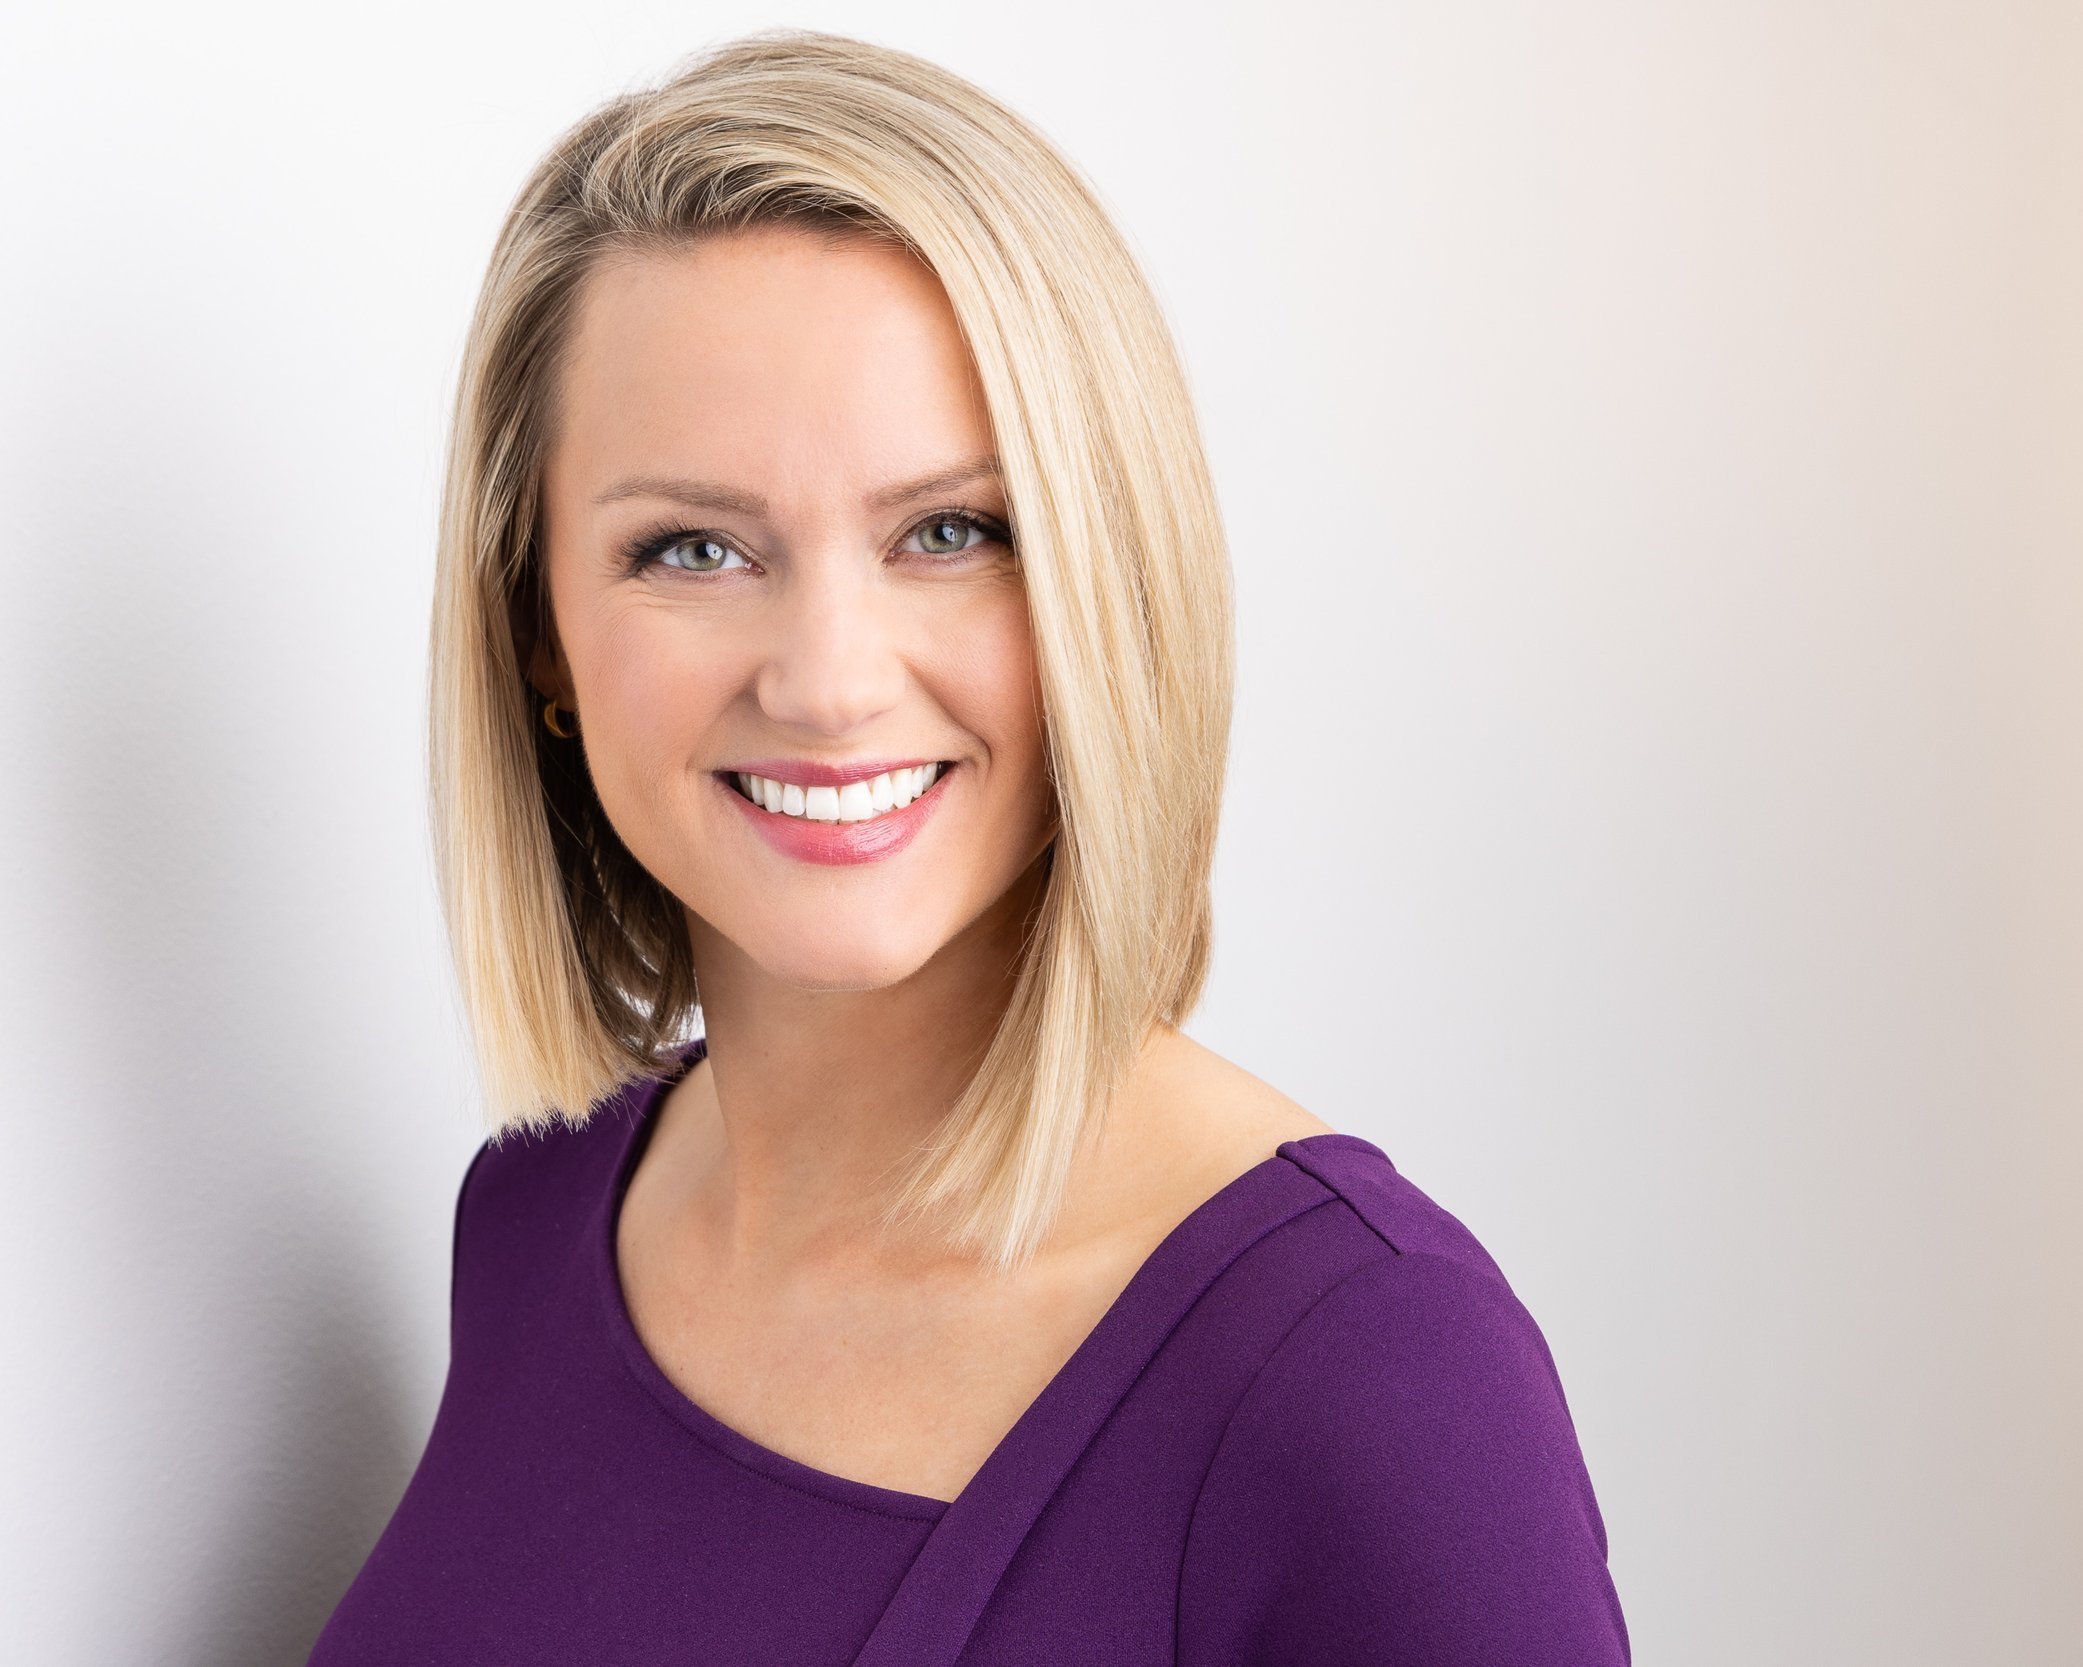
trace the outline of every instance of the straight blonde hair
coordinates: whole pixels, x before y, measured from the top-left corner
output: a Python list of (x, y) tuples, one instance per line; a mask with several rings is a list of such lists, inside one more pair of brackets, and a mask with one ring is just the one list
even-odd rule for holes
[(1008, 1269), (1033, 1254), (1057, 1213), (1066, 1177), (1155, 1024), (1180, 1025), (1199, 1001), (1211, 953), (1210, 877), (1226, 769), (1233, 677), (1231, 578), (1223, 529), (1184, 373), (1156, 296), (1092, 188), (1032, 125), (966, 80), (918, 56), (826, 32), (776, 28), (696, 53), (660, 82), (613, 98), (569, 128), (538, 163), (505, 216), (472, 317), (456, 389), (440, 520), (429, 668), (430, 811), (438, 886), (495, 1140), (510, 1129), (578, 1125), (629, 1079), (672, 1069), (700, 1004), (683, 907), (623, 846), (573, 749), (549, 736), (520, 660), (519, 636), (546, 605), (538, 517), (541, 470), (554, 433), (559, 373), (582, 285), (598, 261), (771, 223), (895, 241), (926, 263), (944, 286), (984, 387), (1028, 599), (1060, 825), (1007, 1010), (951, 1113), (895, 1179), (884, 1223), (936, 1216), (948, 1245)]

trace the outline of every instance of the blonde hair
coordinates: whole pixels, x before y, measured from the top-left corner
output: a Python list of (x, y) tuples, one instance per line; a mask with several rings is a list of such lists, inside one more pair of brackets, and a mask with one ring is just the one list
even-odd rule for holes
[(629, 1078), (672, 1069), (699, 1001), (683, 908), (616, 838), (580, 765), (546, 733), (516, 647), (524, 611), (543, 608), (537, 497), (577, 295), (596, 261), (768, 223), (896, 240), (936, 272), (960, 324), (985, 392), (1028, 599), (1060, 825), (1007, 1010), (950, 1116), (896, 1181), (884, 1221), (941, 1214), (947, 1243), (1009, 1267), (1031, 1255), (1054, 1218), (1069, 1169), (1154, 1024), (1180, 1025), (1200, 999), (1211, 952), (1210, 876), (1226, 768), (1232, 694), (1232, 599), (1227, 548), (1187, 384), (1157, 299), (1091, 187), (1033, 126), (963, 78), (917, 56), (827, 32), (764, 29), (692, 56), (661, 82), (615, 97), (571, 127), (537, 165), (505, 216), (472, 318), (459, 371), (441, 513), (430, 649), (430, 805), (438, 885), (493, 1131), (579, 1124)]

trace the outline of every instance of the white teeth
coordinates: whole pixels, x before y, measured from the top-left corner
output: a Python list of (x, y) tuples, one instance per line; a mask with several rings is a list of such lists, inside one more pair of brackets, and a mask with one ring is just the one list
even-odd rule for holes
[(909, 804), (927, 789), (940, 773), (940, 765), (931, 763), (913, 768), (895, 771), (840, 787), (806, 787), (742, 772), (734, 776), (745, 796), (772, 813), (828, 822), (866, 821)]

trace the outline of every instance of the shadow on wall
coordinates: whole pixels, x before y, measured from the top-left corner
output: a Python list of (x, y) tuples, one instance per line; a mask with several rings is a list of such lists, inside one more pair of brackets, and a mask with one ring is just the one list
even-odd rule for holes
[[(54, 1483), (91, 1522), (94, 1568), (51, 1569), (38, 1636), (72, 1640), (79, 1660), (148, 1659), (161, 1667), (280, 1667), (301, 1662), (386, 1523), (423, 1449), (431, 1414), (425, 1328), (404, 1324), (397, 1283), (371, 1250), (396, 1234), (339, 1160), (376, 1127), (359, 1118), (374, 1069), (354, 1031), (394, 993), (369, 995), (411, 953), (391, 924), (358, 919), (352, 883), (324, 872), (345, 853), (385, 846), (388, 801), (367, 792), (371, 759), (409, 755), (416, 689), (403, 679), (392, 724), (369, 726), (365, 694), (309, 669), (310, 638), (270, 624), (269, 562), (283, 553), (211, 498), (238, 434), (147, 407), (171, 439), (162, 453), (53, 423), (27, 467), (47, 466), (46, 492), (96, 502), (115, 526), (151, 525), (154, 562), (121, 564), (122, 581), (65, 588), (43, 624), (56, 677), (20, 759), (17, 789), (37, 810), (23, 834), (42, 918), (64, 924), (37, 947), (40, 1004), (68, 1022), (42, 1042), (66, 1064), (74, 1090), (35, 1135), (37, 1161), (57, 1166), (37, 1213), (57, 1269), (33, 1406)], [(78, 410), (138, 413), (125, 389), (180, 390), (194, 370), (169, 359), (186, 336), (141, 328), (81, 364)], [(62, 1516), (45, 1531), (51, 1550), (77, 1543)], [(114, 562), (121, 551), (79, 547), (67, 559)], [(100, 478), (108, 455), (128, 456), (115, 481)]]
[(296, 1347), (278, 1347), (273, 1364), (278, 1375), (265, 1398), (276, 1424), (271, 1453), (254, 1474), (209, 1554), (198, 1559), (197, 1589), (213, 1594), (216, 1615), (200, 1614), (162, 1659), (176, 1667), (294, 1667), (307, 1659), (325, 1622), (372, 1549), (410, 1479), (428, 1435), (428, 1418), (415, 1412), (397, 1316), (371, 1297), (364, 1233), (332, 1230), (317, 1238), (306, 1227), (299, 1235), (299, 1267), (288, 1299), (309, 1306)]

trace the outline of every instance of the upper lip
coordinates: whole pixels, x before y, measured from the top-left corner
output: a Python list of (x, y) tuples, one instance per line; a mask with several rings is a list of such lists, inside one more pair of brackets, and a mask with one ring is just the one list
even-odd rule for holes
[(894, 760), (868, 760), (836, 765), (804, 760), (770, 759), (745, 761), (726, 768), (725, 774), (742, 773), (806, 787), (819, 786), (841, 787), (852, 783), (871, 780), (879, 775), (941, 761), (928, 757)]

